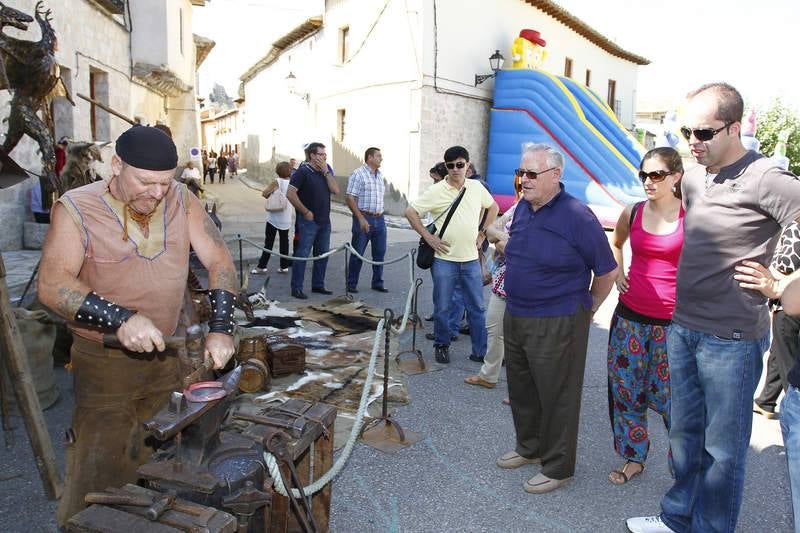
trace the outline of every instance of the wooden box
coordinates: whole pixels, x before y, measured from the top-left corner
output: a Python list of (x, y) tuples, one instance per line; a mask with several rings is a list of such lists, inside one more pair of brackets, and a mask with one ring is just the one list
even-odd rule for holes
[(302, 374), (305, 370), (305, 354), (306, 350), (303, 345), (291, 342), (287, 337), (279, 336), (269, 336), (267, 339), (267, 361), (269, 365), (272, 376), (280, 376), (295, 373)]

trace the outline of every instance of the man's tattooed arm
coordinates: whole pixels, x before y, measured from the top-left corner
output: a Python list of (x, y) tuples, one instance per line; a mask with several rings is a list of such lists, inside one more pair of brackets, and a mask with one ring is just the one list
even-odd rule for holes
[(236, 294), (238, 291), (238, 280), (236, 272), (233, 268), (224, 268), (224, 267), (218, 270), (213, 270), (209, 269), (209, 289), (223, 289)]
[(201, 262), (208, 269), (209, 289), (222, 289), (237, 294), (239, 285), (235, 267), (229, 250), (219, 230), (210, 217), (193, 196), (189, 217), (191, 243)]
[(84, 300), (85, 293), (69, 288), (59, 288), (57, 292), (56, 309), (63, 318), (72, 319), (80, 308)]

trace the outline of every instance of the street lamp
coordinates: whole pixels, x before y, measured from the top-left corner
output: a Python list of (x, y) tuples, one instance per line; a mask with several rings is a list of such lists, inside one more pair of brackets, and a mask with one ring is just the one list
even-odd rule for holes
[(286, 78), (287, 87), (290, 94), (293, 94), (302, 98), (308, 103), (309, 101), (309, 94), (307, 93), (300, 92), (296, 90), (296, 83), (297, 79), (295, 75), (290, 71)]
[(489, 57), (490, 67), (494, 73), (485, 75), (475, 75), (475, 86), (476, 86), (491, 78), (495, 77), (498, 71), (502, 69), (504, 62), (504, 58), (502, 54), (500, 54), (499, 50), (495, 50), (494, 54)]

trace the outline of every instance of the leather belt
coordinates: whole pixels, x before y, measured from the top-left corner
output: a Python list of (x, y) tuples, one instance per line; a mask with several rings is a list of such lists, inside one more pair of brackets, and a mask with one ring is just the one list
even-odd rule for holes
[(359, 211), (363, 214), (366, 215), (374, 217), (379, 217), (383, 215), (383, 213), (381, 212), (372, 212), (360, 209)]

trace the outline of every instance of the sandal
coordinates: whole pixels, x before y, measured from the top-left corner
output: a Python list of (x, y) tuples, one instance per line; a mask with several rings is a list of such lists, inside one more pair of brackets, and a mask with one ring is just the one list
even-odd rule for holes
[(494, 388), (497, 384), (489, 382), (481, 377), (480, 375), (475, 375), (464, 378), (464, 382), (471, 385), (476, 385), (484, 387), (490, 389)]
[[(645, 467), (644, 463), (639, 463), (632, 461), (627, 461), (620, 470), (614, 470), (609, 474), (608, 478), (611, 483), (617, 485), (623, 485), (639, 475), (644, 471)], [(639, 469), (628, 475), (625, 471), (629, 465), (638, 465)], [(615, 474), (620, 477), (614, 477)], [(621, 477), (622, 481), (619, 481)]]

